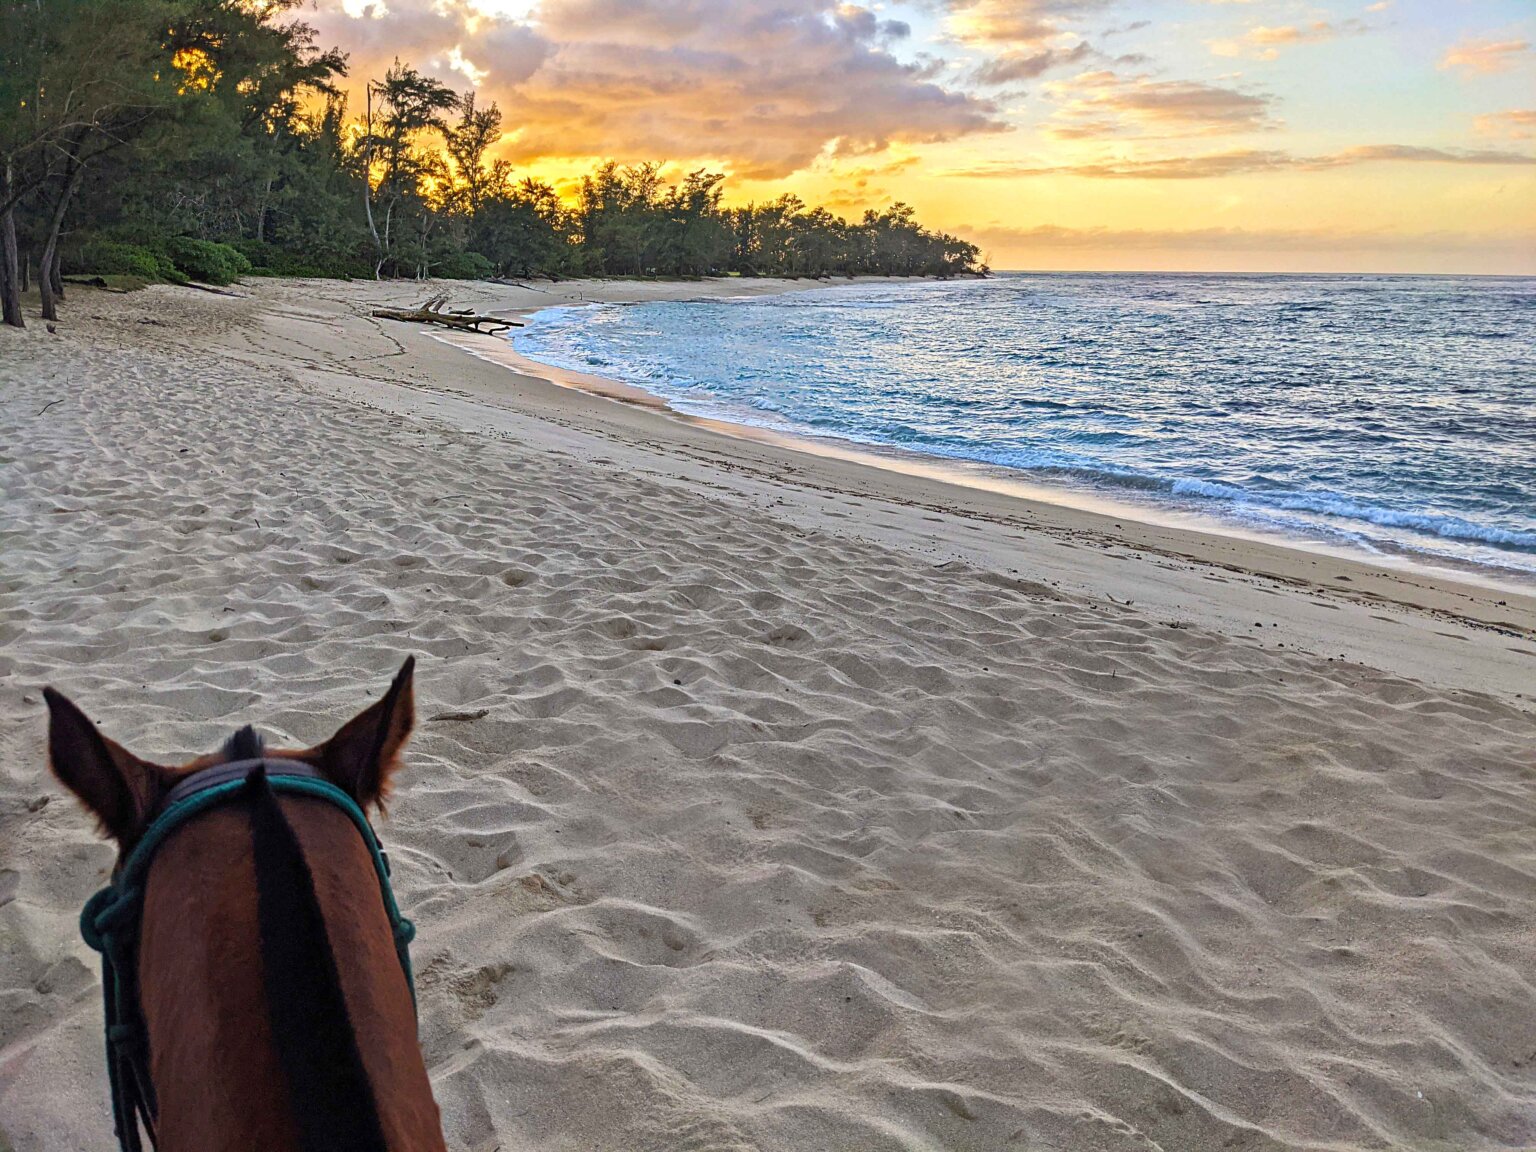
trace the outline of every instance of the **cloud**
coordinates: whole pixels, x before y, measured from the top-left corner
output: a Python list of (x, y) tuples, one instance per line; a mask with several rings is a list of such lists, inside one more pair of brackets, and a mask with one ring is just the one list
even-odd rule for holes
[(1115, 135), (1119, 126), (1114, 121), (1104, 120), (1083, 120), (1076, 122), (1046, 125), (1040, 130), (1047, 136), (1053, 139), (1068, 141), (1090, 139)]
[(962, 229), (967, 237), (978, 243), (1019, 247), (1058, 248), (1178, 249), (1207, 250), (1253, 250), (1278, 251), (1319, 248), (1338, 244), (1357, 249), (1414, 245), (1432, 241), (1486, 242), (1482, 239), (1444, 232), (1411, 234), (1361, 231), (1345, 232), (1326, 229), (1252, 229), (1219, 227), (1198, 229), (1119, 229), (1104, 227), (1076, 228), (1053, 225), (1042, 225), (1026, 228), (987, 226)]
[(1468, 38), (1449, 48), (1437, 67), (1441, 70), (1462, 69), (1467, 75), (1485, 75), (1508, 71), (1531, 54), (1530, 42), (1522, 40), (1509, 40), (1497, 41), (1489, 39)]
[(1301, 44), (1326, 42), (1342, 36), (1362, 34), (1370, 30), (1364, 22), (1352, 18), (1336, 24), (1320, 20), (1307, 25), (1256, 26), (1236, 40), (1215, 40), (1206, 42), (1213, 54), (1224, 56), (1251, 55), (1258, 59), (1269, 60), (1277, 58), (1281, 49)]
[(1536, 166), (1536, 156), (1507, 151), (1446, 149), (1404, 145), (1367, 145), (1321, 156), (1300, 157), (1278, 150), (1237, 150), (1202, 155), (1140, 160), (1118, 160), (1055, 166), (1025, 166), (1001, 165), (944, 172), (938, 175), (993, 178), (1018, 178), (1062, 175), (1103, 179), (1193, 180), (1293, 170), (1318, 171), (1378, 162), (1421, 163), (1484, 166)]
[(1283, 151), (1237, 150), (1200, 156), (1142, 160), (1123, 160), (1052, 166), (998, 166), (945, 174), (1002, 178), (1065, 175), (1104, 179), (1144, 179), (1165, 180), (1200, 179), (1278, 170), (1294, 166), (1293, 159)]
[(317, 11), (308, 17), (326, 39), (353, 53), (353, 82), (381, 73), (394, 55), (459, 88), (470, 68), (482, 75), (480, 102), (498, 101), (512, 130), (499, 151), (516, 162), (548, 157), (695, 160), (726, 165), (745, 178), (777, 178), (803, 168), (823, 154), (852, 155), (877, 152), (894, 143), (928, 143), (1005, 129), (993, 101), (942, 84), (932, 63), (899, 61), (886, 47), (910, 33), (903, 22), (883, 19), (869, 8), (828, 0), (744, 0), (728, 5), (702, 0), (540, 0), (521, 20), (495, 14), (486, 0), (398, 0), (360, 5), (357, 0), (317, 0)]
[(916, 156), (906, 156), (878, 164), (849, 167), (837, 173), (839, 184), (819, 202), (830, 211), (857, 214), (866, 208), (881, 204), (887, 204), (896, 198), (882, 182), (921, 164), (921, 159)]
[[(494, 89), (524, 82), (543, 65), (553, 47), (531, 27), (511, 21), (480, 19), (476, 9), (464, 0), (398, 0), (387, 6), (379, 0), (358, 3), (353, 0), (319, 0), (316, 9), (302, 16), (318, 30), (322, 43), (336, 43), (351, 56), (353, 78), (380, 75), (396, 56), (448, 83), (462, 85), (464, 79), (452, 62), (454, 51), (486, 72), (484, 83)], [(469, 27), (478, 27), (478, 35), (470, 36)]]
[(923, 164), (921, 157), (913, 155), (890, 159), (880, 163), (849, 168), (842, 173), (845, 178), (860, 180), (872, 177), (886, 177)]
[[(1155, 132), (1162, 135), (1213, 135), (1266, 130), (1276, 126), (1268, 115), (1269, 97), (1202, 82), (1153, 80), (1144, 75), (1124, 77), (1109, 71), (1094, 71), (1047, 86), (1048, 93), (1061, 104), (1057, 116), (1064, 124), (1055, 126), (1054, 134), (1065, 135), (1075, 129), (1078, 136), (1121, 134), (1127, 132)], [(1089, 124), (1104, 127), (1104, 132), (1091, 133), (1084, 130)]]
[[(1074, 19), (1105, 8), (1114, 0), (941, 0), (950, 11), (947, 27), (950, 36), (962, 44), (992, 53), (971, 75), (975, 83), (992, 86), (1033, 79), (1054, 68), (1082, 63), (1097, 54), (1089, 43), (1068, 27)], [(1111, 29), (1103, 34), (1110, 36), (1122, 29)], [(1145, 21), (1131, 27), (1145, 27)]]
[(1107, 8), (1113, 0), (947, 0), (951, 13), (948, 23), (949, 30), (955, 38), (967, 43), (1037, 48), (1066, 30), (1065, 22)]
[(1297, 26), (1283, 26), (1275, 27), (1259, 26), (1250, 30), (1244, 38), (1248, 43), (1260, 46), (1320, 41), (1330, 39), (1335, 35), (1332, 26), (1325, 21), (1318, 21), (1304, 29)]
[(1478, 135), (1501, 137), (1512, 139), (1529, 139), (1536, 138), (1536, 109), (1516, 109), (1476, 116), (1474, 120), (1474, 128)]
[(1331, 156), (1319, 157), (1302, 163), (1303, 167), (1332, 167), (1380, 161), (1473, 165), (1477, 166), (1536, 165), (1536, 156), (1511, 151), (1452, 149), (1403, 145), (1369, 145), (1347, 149)]
[(886, 188), (861, 184), (850, 187), (835, 187), (827, 194), (818, 199), (818, 205), (831, 213), (849, 218), (859, 218), (866, 209), (888, 205), (896, 198)]
[(1048, 70), (1060, 66), (1081, 63), (1095, 53), (1087, 41), (1082, 41), (1069, 49), (1045, 49), (1035, 52), (1011, 50), (989, 59), (975, 71), (975, 80), (981, 84), (998, 85), (1036, 78)]
[(1049, 224), (1025, 228), (997, 225), (957, 228), (959, 233), (985, 250), (1004, 249), (1011, 261), (1031, 262), (1035, 253), (1048, 263), (1053, 252), (1068, 260), (1073, 253), (1108, 253), (1118, 267), (1124, 267), (1123, 252), (1266, 254), (1300, 253), (1339, 261), (1341, 266), (1352, 267), (1360, 254), (1414, 258), (1431, 263), (1442, 261), (1461, 262), (1470, 257), (1494, 258), (1523, 272), (1530, 263), (1529, 253), (1536, 252), (1536, 234), (1495, 236), (1446, 230), (1413, 232), (1379, 230), (1203, 228), (1199, 229), (1122, 229), (1103, 227), (1077, 228)]

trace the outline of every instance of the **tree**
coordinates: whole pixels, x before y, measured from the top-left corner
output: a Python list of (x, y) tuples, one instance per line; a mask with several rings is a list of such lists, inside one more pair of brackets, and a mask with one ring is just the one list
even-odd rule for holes
[(568, 214), (554, 188), (546, 182), (525, 178), (514, 186), (499, 188), (484, 201), (476, 217), (471, 243), (474, 250), (486, 256), (499, 274), (525, 276), (540, 273), (562, 273), (569, 270), (577, 250), (569, 241)]
[(730, 251), (731, 232), (721, 214), (723, 175), (699, 169), (688, 174), (683, 183), (669, 190), (660, 201), (661, 214), (667, 223), (659, 259), (660, 270), (674, 276), (701, 276), (723, 268)]
[(101, 271), (149, 280), (232, 275), (247, 263), (272, 273), (362, 275), (703, 275), (954, 274), (977, 269), (975, 246), (918, 225), (912, 208), (897, 204), (852, 223), (789, 195), (739, 208), (724, 207), (724, 178), (700, 167), (672, 181), (661, 163), (603, 163), (581, 180), (568, 203), (547, 182), (515, 178), (508, 162), (494, 154), (504, 135), (503, 114), (398, 61), (367, 89), (362, 122), (352, 124), (336, 82), (347, 70), (343, 54), (317, 46), (313, 29), (294, 17), (303, 0), (0, 0), (0, 319), (22, 324), (22, 294), (35, 264), (44, 317), (56, 317), (64, 270)]
[(471, 218), (477, 215), (488, 196), (508, 183), (511, 167), (504, 159), (486, 163), (488, 151), (502, 136), (502, 114), (494, 102), (485, 110), (476, 110), (475, 95), (471, 92), (461, 99), (461, 120), (445, 133), (445, 149), (452, 163), (453, 188), (456, 205)]
[(17, 241), (16, 209), (51, 186), (54, 194), (45, 198), (43, 254), (39, 280), (45, 318), (56, 319), (53, 295), (57, 284), (54, 254), (65, 213), (79, 185), (82, 169), (96, 157), (127, 143), (155, 114), (167, 108), (176, 96), (172, 82), (162, 73), (170, 73), (173, 55), (161, 32), (181, 9), (169, 0), (0, 0), (0, 298), (5, 323), (21, 327), (20, 292), (22, 274)]
[[(377, 253), (374, 276), (379, 277), (385, 264), (399, 259), (394, 225), (396, 215), (425, 210), (424, 179), (431, 176), (431, 154), (423, 149), (424, 137), (447, 135), (445, 113), (459, 106), (460, 98), (449, 88), (397, 60), (381, 82), (368, 84), (368, 104), (362, 146), (366, 177), (365, 204), (368, 225)], [(375, 206), (376, 200), (383, 210), (382, 231)], [(374, 115), (375, 96), (378, 102), (379, 116)]]

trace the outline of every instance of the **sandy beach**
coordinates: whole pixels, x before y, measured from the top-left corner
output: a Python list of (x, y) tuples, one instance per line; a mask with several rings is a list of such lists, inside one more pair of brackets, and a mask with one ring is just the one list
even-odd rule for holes
[(416, 654), (420, 724), (382, 836), (416, 937), (421, 1036), (450, 1148), (471, 1150), (1484, 1149), (1536, 1147), (1536, 597), (1517, 589), (1109, 515), (679, 418), (611, 385), (528, 366), (492, 337), (444, 337), (367, 314), (448, 290), (454, 306), (511, 314), (562, 303), (805, 289), (787, 282), (451, 284), (249, 280), (226, 296), (162, 286), (123, 296), (73, 288), (59, 331), (0, 332), (0, 1148), (22, 1152), (111, 1146), (95, 958), (76, 933), (78, 909), (109, 872), (114, 854), (44, 770), (45, 683), (63, 689), (136, 753), (174, 763), (209, 749), (248, 720), (280, 745), (316, 742), (383, 689), (406, 653)]

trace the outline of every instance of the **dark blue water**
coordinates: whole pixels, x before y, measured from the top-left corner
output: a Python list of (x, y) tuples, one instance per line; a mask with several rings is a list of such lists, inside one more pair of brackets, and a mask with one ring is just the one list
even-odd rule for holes
[(660, 395), (684, 412), (1007, 468), (1034, 482), (1216, 517), (1247, 528), (1393, 554), (1536, 575), (1536, 279), (1218, 276), (1118, 274), (1004, 276), (988, 281), (845, 286), (749, 300), (602, 305), (542, 312), (514, 340), (519, 351), (539, 360), (623, 380)]

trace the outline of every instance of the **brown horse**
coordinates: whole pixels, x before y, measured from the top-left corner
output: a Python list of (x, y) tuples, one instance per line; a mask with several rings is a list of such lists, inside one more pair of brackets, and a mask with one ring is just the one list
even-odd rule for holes
[[(235, 765), (225, 775), (245, 782), (225, 786), (232, 798), (206, 807), (168, 832), (149, 857), (135, 948), (136, 992), (148, 1049), (149, 1098), (160, 1152), (212, 1152), (216, 1150), (410, 1152), (444, 1149), (439, 1117), (418, 1043), (412, 990), (398, 954), (375, 857), (348, 810), (317, 796), (276, 791), (266, 773), (303, 773), (341, 789), (364, 814), (384, 799), (414, 720), (412, 661), (408, 659), (385, 696), (314, 748), (266, 752), (252, 729), (242, 729), (218, 752), (172, 769), (140, 759), (109, 739), (68, 699), (49, 688), (45, 694), (50, 711), (49, 752), (52, 771), (90, 810), (119, 847), (119, 871), (181, 780), (223, 764), (252, 764), (248, 777)], [(132, 1137), (119, 1133), (125, 1147), (138, 1147), (137, 1124), (130, 1114)]]

